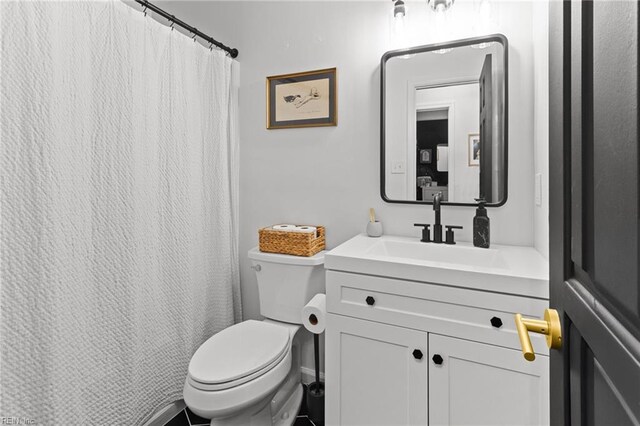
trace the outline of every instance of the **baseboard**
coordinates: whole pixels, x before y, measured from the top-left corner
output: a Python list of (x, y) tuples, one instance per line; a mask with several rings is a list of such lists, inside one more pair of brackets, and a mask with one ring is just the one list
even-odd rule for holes
[(159, 410), (155, 413), (151, 419), (144, 424), (144, 426), (162, 426), (164, 425), (181, 411), (185, 409), (186, 405), (184, 400), (179, 400)]
[[(307, 384), (311, 383), (315, 381), (315, 370), (310, 368), (305, 367), (301, 367), (301, 369), (302, 383)], [(324, 382), (324, 373), (320, 371), (320, 378), (321, 382)]]

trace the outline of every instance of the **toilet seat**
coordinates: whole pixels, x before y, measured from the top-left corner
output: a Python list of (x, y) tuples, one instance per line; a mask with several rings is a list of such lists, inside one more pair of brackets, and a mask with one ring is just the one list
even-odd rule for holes
[(236, 380), (222, 383), (205, 383), (197, 381), (189, 375), (187, 378), (188, 383), (195, 388), (206, 391), (216, 391), (228, 389), (238, 386), (251, 381), (271, 371), (272, 370), (285, 359), (289, 352), (288, 350), (285, 350), (280, 357), (270, 364), (262, 369)]
[(285, 327), (262, 321), (248, 320), (230, 327), (209, 338), (196, 352), (190, 362), (187, 380), (191, 386), (201, 390), (210, 391), (217, 391), (239, 386), (265, 374), (281, 363), (290, 350), (290, 331)]

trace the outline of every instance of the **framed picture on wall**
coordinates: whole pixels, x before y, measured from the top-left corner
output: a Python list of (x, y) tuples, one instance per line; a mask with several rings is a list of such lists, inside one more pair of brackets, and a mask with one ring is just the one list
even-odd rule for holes
[(337, 126), (337, 95), (336, 68), (326, 69), (267, 77), (267, 129), (326, 126)]
[(471, 167), (480, 166), (480, 137), (478, 133), (473, 133), (468, 135), (468, 165)]
[(419, 153), (420, 157), (420, 163), (423, 164), (431, 164), (432, 160), (431, 149), (420, 149)]

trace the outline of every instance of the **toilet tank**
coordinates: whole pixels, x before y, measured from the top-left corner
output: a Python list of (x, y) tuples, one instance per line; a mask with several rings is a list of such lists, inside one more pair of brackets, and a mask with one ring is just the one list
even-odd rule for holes
[(297, 324), (301, 324), (301, 310), (317, 293), (325, 293), (324, 251), (310, 257), (306, 257), (260, 252), (257, 247), (250, 250), (248, 254), (257, 277), (260, 303), (260, 312), (264, 317), (274, 320)]

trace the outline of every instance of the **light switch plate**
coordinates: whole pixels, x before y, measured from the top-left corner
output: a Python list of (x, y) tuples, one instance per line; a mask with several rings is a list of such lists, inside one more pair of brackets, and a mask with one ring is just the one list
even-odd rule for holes
[(542, 174), (539, 173), (535, 175), (535, 202), (536, 206), (541, 206), (542, 202)]
[(392, 168), (391, 173), (394, 174), (404, 174), (406, 171), (405, 162), (403, 161), (393, 161), (392, 164)]

